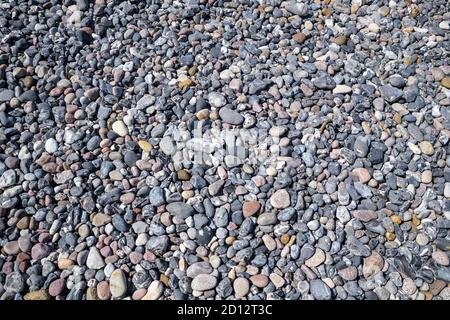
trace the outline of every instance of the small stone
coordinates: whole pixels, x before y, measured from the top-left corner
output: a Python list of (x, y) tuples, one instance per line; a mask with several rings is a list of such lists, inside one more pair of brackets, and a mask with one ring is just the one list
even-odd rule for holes
[(219, 115), (221, 119), (225, 122), (229, 124), (235, 125), (239, 125), (243, 123), (244, 121), (244, 117), (238, 113), (238, 112), (227, 107), (224, 107), (219, 110)]
[(99, 300), (110, 300), (111, 296), (110, 286), (108, 282), (106, 281), (102, 281), (98, 283), (96, 289), (96, 293)]
[(352, 170), (352, 173), (358, 178), (359, 182), (364, 183), (370, 182), (371, 176), (368, 170), (364, 168), (356, 168)]
[(22, 292), (25, 288), (25, 280), (21, 273), (17, 272), (12, 272), (5, 276), (7, 277), (6, 278), (4, 284), (4, 289), (8, 292), (14, 293), (18, 293)]
[(257, 201), (248, 201), (243, 203), (242, 209), (244, 217), (248, 217), (253, 215), (258, 212), (261, 206), (259, 202)]
[(64, 279), (57, 279), (51, 283), (48, 289), (51, 296), (55, 297), (61, 294), (65, 288), (66, 282), (66, 280)]
[(215, 288), (217, 284), (217, 278), (212, 275), (206, 274), (199, 274), (192, 280), (191, 285), (192, 289), (196, 291), (205, 291), (210, 290)]
[(394, 233), (388, 231), (388, 232), (385, 233), (385, 236), (388, 241), (394, 241), (396, 236), (395, 235)]
[(141, 140), (137, 142), (139, 143), (138, 144), (140, 148), (141, 148), (143, 152), (147, 153), (151, 151), (152, 149), (152, 148), (151, 144), (146, 141), (142, 140)]
[(352, 281), (356, 279), (357, 277), (358, 272), (356, 267), (355, 266), (352, 266), (339, 270), (339, 274), (344, 280), (348, 281)]
[(150, 285), (147, 290), (147, 292), (142, 298), (142, 300), (158, 300), (161, 296), (164, 290), (164, 286), (162, 282), (158, 280), (154, 280)]
[(194, 209), (189, 205), (185, 203), (181, 202), (173, 202), (175, 203), (171, 203), (166, 206), (166, 210), (171, 214), (176, 216), (182, 219), (186, 219), (189, 215), (190, 216), (194, 213)]
[(341, 35), (337, 36), (334, 40), (335, 44), (340, 45), (342, 45), (346, 43), (347, 41), (347, 37), (344, 35)]
[(277, 289), (283, 287), (285, 283), (285, 280), (279, 275), (275, 273), (271, 273), (269, 277), (271, 281), (275, 286)]
[(352, 88), (346, 85), (336, 85), (336, 86), (333, 90), (333, 94), (346, 94), (352, 92)]
[(401, 90), (390, 85), (383, 85), (385, 86), (381, 86), (380, 89), (381, 94), (387, 102), (392, 103), (396, 102), (401, 98), (403, 94), (402, 90)]
[(88, 254), (86, 262), (86, 266), (90, 269), (91, 269), (97, 270), (102, 268), (106, 265), (100, 253), (96, 247), (91, 247)]
[(306, 265), (311, 268), (312, 267), (316, 267), (320, 265), (324, 262), (326, 257), (324, 251), (319, 248), (316, 248), (316, 250), (313, 256), (307, 260), (305, 262)]
[(441, 85), (446, 88), (449, 89), (450, 89), (450, 77), (444, 77), (441, 81)]
[(112, 124), (112, 130), (118, 135), (122, 137), (128, 135), (128, 129), (124, 122), (120, 120), (116, 121)]
[(331, 300), (332, 295), (331, 293), (331, 289), (321, 280), (319, 279), (315, 279), (310, 281), (310, 291), (314, 298), (318, 300)]
[(112, 297), (117, 298), (121, 297), (122, 296), (126, 293), (127, 287), (127, 281), (126, 277), (124, 273), (121, 269), (117, 269), (112, 272), (109, 285), (110, 285), (110, 289)]
[(374, 251), (373, 250), (371, 255), (363, 259), (363, 274), (366, 279), (379, 272), (383, 269), (384, 265), (384, 260), (378, 252)]
[(201, 261), (203, 262), (198, 262), (193, 264), (188, 267), (186, 271), (186, 275), (191, 278), (195, 278), (197, 275), (202, 274), (209, 274), (214, 271), (210, 263), (206, 261)]
[(177, 176), (178, 180), (182, 181), (186, 181), (190, 179), (190, 175), (188, 171), (184, 169), (182, 169), (177, 171)]
[(433, 155), (434, 151), (434, 149), (431, 143), (427, 141), (423, 141), (419, 143), (419, 147), (422, 153), (429, 156)]
[(259, 288), (265, 288), (267, 285), (269, 281), (269, 278), (266, 276), (262, 274), (258, 274), (250, 277), (249, 279), (252, 283), (254, 285)]
[(379, 24), (374, 23), (370, 23), (368, 26), (368, 29), (370, 32), (377, 33), (381, 30), (380, 29), (378, 25)]
[(111, 217), (107, 215), (102, 213), (97, 213), (99, 214), (95, 214), (92, 220), (92, 224), (97, 227), (99, 227), (108, 224), (112, 219)]
[(271, 225), (276, 224), (277, 220), (276, 214), (273, 212), (266, 212), (268, 213), (264, 213), (258, 216), (257, 220), (257, 224), (263, 226)]
[(272, 195), (270, 199), (270, 203), (274, 208), (278, 209), (282, 209), (287, 208), (290, 204), (290, 196), (288, 192), (284, 189), (279, 189), (281, 190), (278, 190)]
[(376, 212), (371, 210), (355, 210), (350, 213), (355, 217), (355, 218), (364, 222), (367, 222), (377, 218), (378, 216)]
[(47, 140), (45, 144), (45, 150), (50, 154), (51, 154), (55, 153), (58, 149), (58, 144), (56, 140), (52, 138), (51, 138)]
[(306, 37), (307, 36), (303, 33), (301, 32), (297, 32), (299, 33), (294, 34), (292, 38), (295, 41), (299, 43), (303, 43), (305, 41)]
[(160, 149), (165, 155), (169, 156), (173, 156), (176, 152), (176, 146), (174, 142), (170, 136), (166, 136), (162, 138), (159, 144)]
[(165, 203), (165, 194), (164, 189), (158, 186), (156, 186), (150, 190), (149, 197), (149, 198), (151, 205), (156, 207), (160, 206)]
[(223, 106), (227, 103), (226, 99), (222, 94), (215, 92), (211, 92), (208, 96), (208, 100), (211, 106), (218, 108), (222, 107)]
[(235, 294), (236, 297), (239, 298), (244, 297), (248, 294), (250, 287), (249, 281), (245, 278), (236, 278), (233, 283), (233, 287)]
[(432, 182), (432, 171), (430, 170), (426, 170), (422, 172), (421, 177), (421, 182), (427, 184)]
[(47, 291), (42, 289), (42, 290), (33, 291), (28, 293), (23, 296), (24, 300), (50, 300), (51, 297), (50, 296), (47, 292)]
[(31, 250), (31, 255), (32, 259), (36, 260), (40, 260), (45, 257), (47, 257), (50, 250), (48, 246), (44, 244), (40, 243), (39, 243), (35, 245), (34, 245)]
[(304, 17), (308, 15), (309, 13), (308, 5), (304, 3), (293, 1), (284, 1), (283, 4), (285, 9), (289, 12), (295, 15), (297, 15), (301, 17)]
[(19, 243), (18, 241), (8, 241), (3, 247), (3, 251), (8, 255), (15, 255), (19, 253), (20, 252)]
[(437, 263), (443, 266), (448, 266), (449, 264), (449, 259), (448, 254), (442, 251), (439, 250), (432, 253), (432, 259), (436, 261), (436, 263)]

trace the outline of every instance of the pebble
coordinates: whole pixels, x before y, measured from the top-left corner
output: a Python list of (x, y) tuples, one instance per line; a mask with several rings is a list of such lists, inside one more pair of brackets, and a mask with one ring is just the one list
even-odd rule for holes
[(287, 208), (290, 204), (290, 196), (288, 192), (284, 189), (280, 189), (282, 190), (278, 190), (271, 196), (270, 200), (270, 204), (275, 208), (278, 209), (282, 209)]
[(127, 136), (129, 132), (128, 133), (128, 129), (124, 122), (120, 120), (116, 121), (112, 124), (112, 130), (118, 135), (122, 137)]
[(239, 125), (243, 123), (244, 121), (244, 117), (240, 114), (234, 110), (231, 109), (227, 107), (224, 107), (219, 110), (219, 115), (221, 119), (225, 122), (229, 124), (235, 125)]
[(117, 298), (121, 297), (122, 296), (126, 293), (127, 289), (127, 281), (126, 277), (124, 273), (121, 269), (117, 269), (112, 272), (109, 283), (109, 285), (112, 297)]
[(450, 164), (448, 160), (450, 87), (448, 59), (449, 16), (446, 2), (370, 1), (354, 0), (237, 2), (192, 0), (184, 11), (176, 1), (126, 1), (115, 7), (104, 1), (34, 1), (31, 8), (21, 0), (2, 3), (1, 32), (0, 77), (0, 299), (111, 300), (307, 300), (316, 299), (365, 300), (423, 300), (448, 299), (449, 261)]
[(151, 282), (147, 290), (147, 292), (142, 298), (142, 300), (158, 300), (161, 296), (162, 295), (164, 290), (164, 286), (162, 282), (157, 280), (155, 280)]
[(86, 265), (88, 268), (97, 270), (103, 268), (105, 265), (105, 263), (100, 253), (96, 247), (92, 247), (89, 249), (89, 253), (87, 257), (86, 264)]
[(236, 278), (233, 283), (233, 287), (235, 295), (236, 298), (240, 298), (244, 297), (248, 294), (250, 287), (249, 281), (245, 278)]
[(318, 279), (315, 279), (310, 281), (310, 291), (314, 298), (318, 300), (331, 300), (332, 296), (331, 290), (322, 280)]
[(316, 267), (320, 265), (325, 261), (326, 257), (324, 251), (318, 248), (317, 248), (313, 256), (307, 260), (305, 262), (306, 265), (311, 268), (312, 267)]
[(206, 274), (199, 274), (192, 280), (191, 285), (192, 289), (196, 291), (205, 291), (210, 290), (215, 288), (217, 284), (217, 278), (212, 275)]

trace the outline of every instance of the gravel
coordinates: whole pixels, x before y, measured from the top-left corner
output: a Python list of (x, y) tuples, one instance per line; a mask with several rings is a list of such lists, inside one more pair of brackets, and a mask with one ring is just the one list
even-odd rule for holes
[(359, 0), (305, 1), (187, 1), (101, 1), (73, 0), (27, 1), (19, 0), (0, 3), (0, 241), (0, 300), (216, 300), (450, 300), (449, 280), (450, 216), (450, 67), (448, 63), (450, 8), (448, 1), (363, 1)]

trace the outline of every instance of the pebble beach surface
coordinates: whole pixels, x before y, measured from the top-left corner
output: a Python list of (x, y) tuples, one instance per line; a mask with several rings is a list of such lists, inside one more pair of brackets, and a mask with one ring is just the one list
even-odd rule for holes
[[(450, 300), (450, 56), (450, 3), (446, 0), (417, 1), (413, 0), (259, 0), (178, 0), (144, 1), (92, 0), (13, 0), (0, 2), (0, 299), (5, 300), (160, 300), (226, 299), (267, 300)], [(220, 136), (233, 135), (233, 149)]]

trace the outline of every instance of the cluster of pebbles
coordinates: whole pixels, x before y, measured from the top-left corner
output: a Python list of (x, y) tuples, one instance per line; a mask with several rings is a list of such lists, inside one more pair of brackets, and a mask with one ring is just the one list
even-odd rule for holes
[[(0, 299), (32, 300), (47, 299), (131, 299), (135, 300), (188, 299), (308, 300), (313, 299), (450, 300), (450, 64), (450, 3), (446, 0), (287, 0), (154, 0), (13, 0), (0, 2)], [(270, 162), (240, 160), (225, 150), (221, 157), (190, 162), (191, 150), (181, 150), (185, 137), (201, 120), (204, 130), (255, 129), (269, 132), (270, 139), (266, 152), (276, 155)]]

